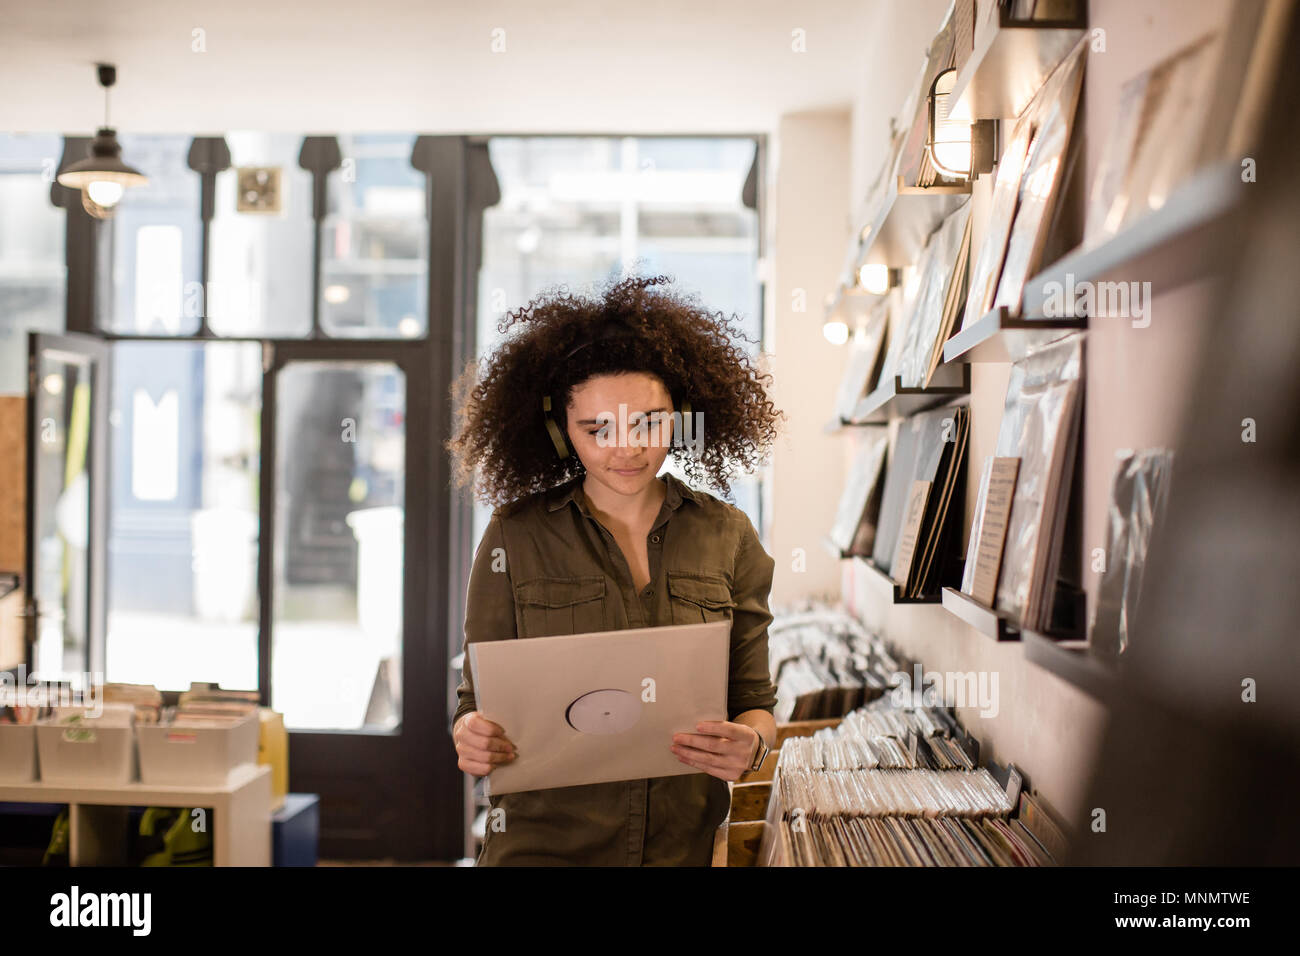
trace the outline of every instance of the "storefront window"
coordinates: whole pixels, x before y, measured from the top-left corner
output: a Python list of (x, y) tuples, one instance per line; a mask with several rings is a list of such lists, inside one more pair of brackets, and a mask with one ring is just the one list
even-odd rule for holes
[(216, 175), (215, 207), (210, 233), (208, 312), (211, 329), (215, 334), (274, 337), (306, 337), (312, 326), (312, 280), (315, 237), (312, 174), (299, 166), (302, 135), (258, 132), (234, 132), (224, 135), (231, 154), (231, 168)]
[(427, 224), (425, 175), (411, 166), (414, 134), (372, 134), (338, 137), (344, 163), (329, 175), (327, 212), (323, 232), (320, 302), (322, 328), (332, 336), (415, 338), (424, 335), (427, 327)]
[(113, 215), (99, 226), (97, 251), (100, 257), (96, 293), (96, 322), (102, 330), (122, 334), (153, 335), (190, 335), (198, 331), (202, 305), (198, 294), (201, 270), (200, 176), (187, 166), (191, 137), (120, 134), (123, 158), (150, 178), (147, 186), (128, 189)]
[(50, 189), (63, 149), (62, 138), (56, 134), (0, 134), (0, 271), (0, 394), (18, 395), (27, 393), (27, 332), (32, 331), (60, 332), (65, 326), (66, 277), (64, 212), (50, 202)]

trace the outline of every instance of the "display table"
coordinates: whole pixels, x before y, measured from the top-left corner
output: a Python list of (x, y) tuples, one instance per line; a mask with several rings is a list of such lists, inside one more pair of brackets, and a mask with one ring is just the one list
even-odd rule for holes
[(129, 806), (193, 807), (212, 808), (213, 816), (206, 822), (213, 836), (213, 861), (215, 866), (269, 866), (271, 862), (271, 768), (263, 765), (237, 767), (224, 787), (162, 786), (134, 783), (118, 786), (81, 787), (38, 782), (18, 785), (0, 785), (0, 803), (68, 804), (70, 832), (69, 861), (72, 866), (115, 865), (125, 859), (125, 819)]

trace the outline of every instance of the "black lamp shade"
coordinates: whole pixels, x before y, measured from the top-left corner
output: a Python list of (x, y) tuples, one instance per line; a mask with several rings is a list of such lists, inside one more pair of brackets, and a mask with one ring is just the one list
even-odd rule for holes
[(144, 186), (148, 184), (148, 177), (121, 161), (121, 147), (112, 128), (100, 128), (88, 151), (88, 157), (69, 166), (56, 177), (59, 183), (70, 188), (83, 189), (93, 182), (114, 182), (126, 187)]

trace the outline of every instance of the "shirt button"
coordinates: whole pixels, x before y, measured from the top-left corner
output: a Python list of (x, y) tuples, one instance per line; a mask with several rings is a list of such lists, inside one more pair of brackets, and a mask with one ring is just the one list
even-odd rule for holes
[(652, 542), (657, 543), (660, 541), (660, 534), (654, 534), (650, 537)]

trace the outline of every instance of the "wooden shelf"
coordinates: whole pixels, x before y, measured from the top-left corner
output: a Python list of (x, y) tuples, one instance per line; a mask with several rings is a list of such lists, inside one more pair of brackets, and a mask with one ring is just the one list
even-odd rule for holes
[[(899, 175), (868, 212), (860, 229), (857, 264), (874, 263), (900, 269), (914, 264), (931, 233), (970, 196), (970, 184), (924, 187), (906, 186)], [(866, 235), (860, 234), (865, 226)]]
[[(1162, 207), (1152, 211), (1109, 240), (1089, 249), (1078, 248), (1026, 282), (1021, 315), (1045, 316), (1048, 299), (1060, 290), (1102, 280), (1149, 282), (1152, 296), (1219, 271), (1223, 254), (1223, 233), (1216, 228), (1237, 206), (1249, 185), (1242, 183), (1240, 167), (1230, 161), (1203, 170), (1178, 187)], [(1074, 302), (1065, 302), (1065, 316), (1075, 313)]]
[(944, 345), (944, 362), (960, 361), (973, 364), (1013, 362), (1023, 358), (1030, 349), (1047, 343), (1073, 331), (1084, 330), (1088, 324), (1086, 318), (1020, 318), (1012, 316), (1006, 307), (999, 307), (981, 317), (976, 323), (952, 336)]
[(263, 765), (236, 767), (224, 786), (212, 787), (157, 785), (137, 782), (120, 785), (75, 786), (40, 782), (0, 785), (0, 802), (67, 804), (70, 808), (70, 860), (72, 866), (113, 864), (125, 853), (114, 837), (124, 835), (125, 810), (131, 806), (206, 807), (214, 810), (213, 848), (215, 866), (271, 866), (271, 767)]
[(1122, 666), (1110, 664), (1093, 654), (1087, 641), (1057, 640), (1037, 632), (1027, 630), (1022, 632), (1022, 642), (1027, 660), (1042, 668), (1051, 672), (1095, 698), (1105, 700), (1115, 692)]
[(973, 629), (996, 641), (1020, 641), (1021, 633), (1017, 625), (1000, 612), (984, 606), (959, 590), (945, 586), (942, 590), (942, 604), (944, 608), (967, 624)]
[(212, 799), (237, 793), (265, 777), (269, 782), (270, 768), (264, 765), (243, 765), (232, 770), (226, 783), (219, 786), (189, 786), (150, 784), (137, 781), (121, 785), (105, 784), (82, 786), (37, 781), (29, 783), (0, 785), (0, 801), (55, 803), (75, 803), (138, 806), (209, 806)]
[(968, 105), (972, 119), (1001, 119), (1019, 116), (1055, 69), (1083, 35), (1087, 27), (1086, 6), (1079, 0), (1079, 17), (1067, 20), (1016, 20), (1011, 18), (1006, 7), (999, 7), (997, 20), (976, 25), (974, 50), (955, 81), (951, 102), (962, 102)]
[(923, 389), (904, 387), (899, 377), (895, 376), (859, 401), (854, 411), (852, 425), (887, 424), (893, 417), (904, 417), (942, 404), (956, 397), (968, 395), (970, 391), (970, 366), (965, 363), (940, 365), (935, 378), (935, 384)]
[(939, 594), (918, 598), (905, 597), (902, 593), (902, 588), (888, 575), (880, 569), (869, 559), (858, 557), (853, 557), (854, 565), (868, 571), (868, 576), (874, 578), (880, 585), (890, 588), (893, 603), (897, 605), (912, 604), (925, 604), (934, 605), (942, 602)]

